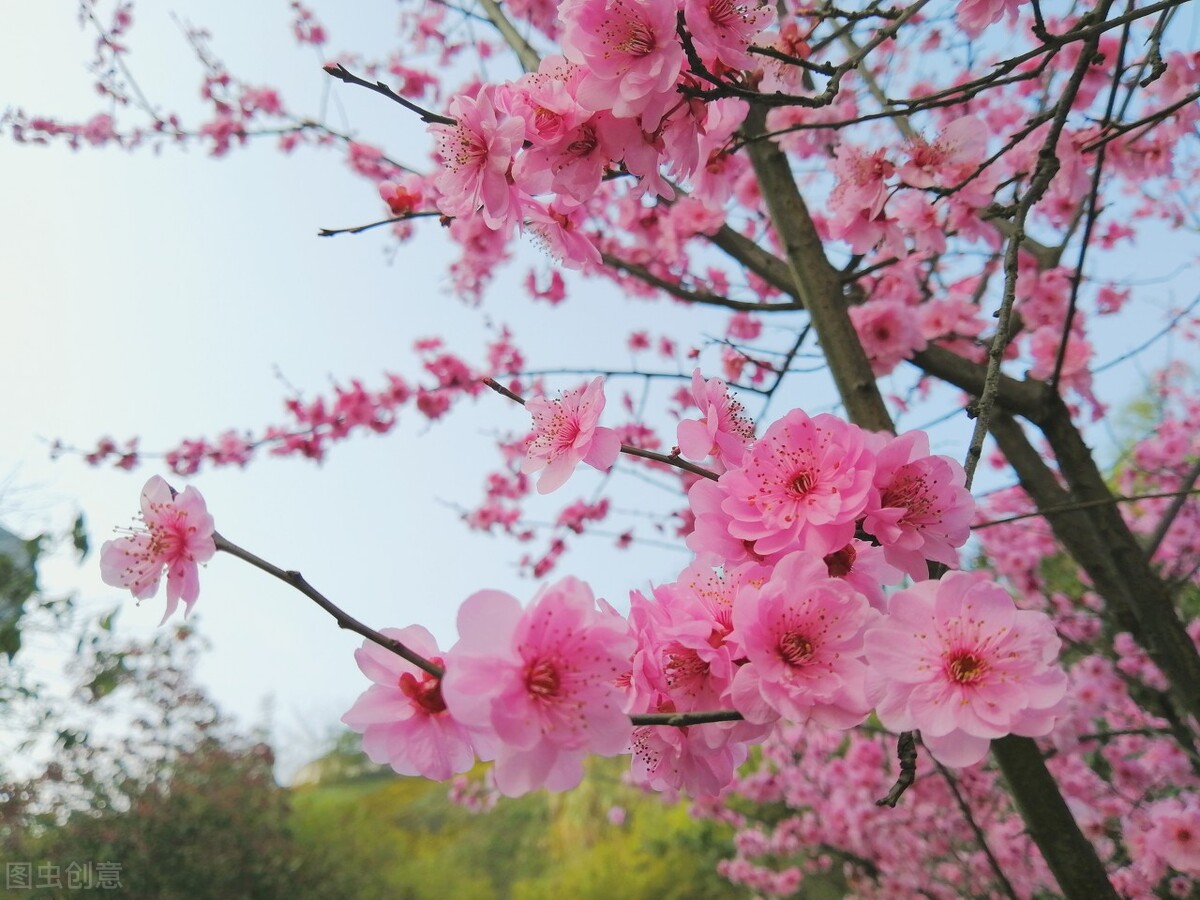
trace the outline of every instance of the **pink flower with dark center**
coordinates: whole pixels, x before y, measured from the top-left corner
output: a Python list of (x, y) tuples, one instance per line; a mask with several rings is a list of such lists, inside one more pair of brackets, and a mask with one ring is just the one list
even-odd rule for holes
[(924, 581), (890, 596), (887, 617), (866, 632), (866, 657), (871, 673), (870, 693), (883, 726), (895, 731), (921, 730), (923, 743), (940, 762), (955, 767), (972, 765), (985, 757), (991, 740), (1012, 733), (1033, 737), (1050, 733), (1066, 691), (1067, 677), (1056, 661), (1061, 642), (1045, 613), (1017, 609), (1008, 593), (981, 572), (952, 572), (938, 581)]
[(965, 473), (957, 461), (945, 456), (930, 456), (927, 434), (918, 431), (887, 439), (876, 455), (875, 489), (866, 510), (863, 528), (878, 539), (888, 562), (904, 571), (914, 579), (922, 579), (928, 575), (926, 559), (954, 566), (958, 563), (957, 549), (967, 542), (975, 503), (965, 487)]
[(161, 476), (152, 476), (141, 492), (141, 525), (129, 530), (128, 536), (105, 542), (101, 550), (101, 578), (110, 585), (129, 589), (135, 598), (142, 599), (156, 595), (164, 568), (167, 572), (167, 607), (162, 622), (173, 614), (182, 599), (188, 614), (199, 593), (198, 565), (208, 561), (215, 554), (214, 525), (201, 494), (190, 486), (178, 494)]
[(603, 377), (598, 376), (584, 387), (565, 392), (560, 398), (552, 401), (542, 397), (531, 397), (525, 405), (533, 418), (533, 431), (528, 440), (528, 450), (521, 470), (526, 474), (542, 471), (537, 487), (538, 493), (549, 493), (564, 484), (580, 461), (603, 471), (610, 469), (620, 451), (620, 439), (615, 430), (597, 425), (604, 406)]
[[(342, 722), (363, 736), (363, 750), (373, 762), (389, 765), (401, 775), (418, 775), (440, 781), (470, 770), (477, 759), (472, 733), (449, 714), (442, 695), (440, 680), (368, 639), (354, 654), (360, 669), (374, 684), (366, 690), (342, 718)], [(403, 629), (385, 629), (380, 633), (401, 643), (439, 666), (443, 665), (435, 640), (425, 628), (416, 625)]]
[(729, 516), (728, 531), (735, 538), (754, 542), (754, 551), (763, 556), (791, 549), (808, 549), (821, 556), (845, 546), (854, 536), (855, 522), (865, 507), (875, 471), (874, 455), (867, 449), (862, 430), (826, 413), (812, 418), (797, 408), (772, 424), (745, 456), (742, 466), (726, 472), (717, 484), (725, 496), (720, 509)]
[(842, 580), (829, 577), (825, 560), (811, 553), (797, 552), (785, 556), (762, 587), (745, 586), (736, 597), (733, 612), (735, 635), (749, 662), (736, 672), (731, 695), (736, 709), (752, 722), (770, 722), (781, 716), (799, 724), (811, 719), (829, 727), (846, 728), (859, 724), (871, 709), (865, 695), (866, 669), (861, 659), (863, 629), (875, 616), (866, 599)]
[(634, 642), (626, 622), (610, 608), (598, 610), (589, 586), (572, 577), (543, 588), (526, 611), (511, 595), (496, 591), (477, 592), (465, 601), (458, 614), (460, 640), (449, 653), (441, 691), (451, 714), (473, 730), (493, 734), (497, 740), (495, 775), (499, 791), (514, 797), (543, 786), (553, 791), (569, 790), (581, 781), (583, 760), (588, 754), (615, 755), (625, 750), (632, 730), (616, 680), (629, 671)]
[(849, 309), (850, 317), (876, 376), (888, 375), (900, 362), (911, 357), (916, 352), (925, 349), (927, 342), (919, 327), (916, 309), (901, 302), (893, 300), (875, 300)]

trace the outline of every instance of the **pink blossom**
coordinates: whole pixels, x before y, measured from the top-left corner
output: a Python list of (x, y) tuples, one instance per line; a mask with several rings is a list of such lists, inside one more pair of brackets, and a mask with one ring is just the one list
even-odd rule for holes
[(677, 427), (677, 439), (681, 454), (692, 459), (703, 460), (713, 456), (726, 463), (737, 464), (741, 461), (747, 446), (754, 439), (753, 424), (744, 414), (743, 406), (732, 397), (725, 383), (716, 377), (705, 382), (699, 369), (695, 369), (692, 378), (692, 399), (703, 414), (700, 420), (685, 419)]
[(1020, 7), (1028, 0), (959, 0), (956, 12), (957, 21), (969, 37), (977, 37), (990, 25), (996, 23), (1007, 13), (1011, 22), (1016, 22)]
[(732, 690), (734, 705), (750, 722), (769, 722), (780, 716), (800, 724), (810, 719), (833, 728), (847, 728), (859, 724), (871, 709), (865, 694), (866, 669), (861, 659), (864, 626), (875, 616), (865, 598), (844, 581), (830, 577), (822, 557), (801, 551), (789, 554), (775, 567), (769, 580), (760, 589), (748, 584), (738, 593), (733, 609), (734, 634), (749, 662), (737, 671)]
[(748, 47), (763, 30), (771, 25), (775, 17), (773, 6), (754, 0), (745, 3), (734, 0), (683, 0), (683, 10), (686, 24), (701, 60), (711, 67), (716, 61), (733, 70), (757, 69), (761, 63), (747, 53)]
[(966, 115), (949, 122), (932, 143), (916, 136), (909, 144), (910, 160), (899, 168), (899, 175), (909, 185), (920, 188), (953, 186), (970, 175), (986, 156), (988, 128), (978, 116)]
[(915, 431), (893, 438), (885, 438), (876, 455), (875, 490), (866, 510), (864, 529), (878, 539), (888, 562), (904, 571), (916, 580), (928, 575), (926, 559), (952, 566), (958, 563), (957, 549), (967, 542), (975, 503), (965, 487), (965, 473), (957, 461), (945, 456), (930, 456), (927, 434)]
[(542, 397), (529, 398), (525, 406), (533, 416), (533, 428), (522, 470), (526, 474), (542, 471), (537, 487), (539, 493), (549, 493), (564, 484), (580, 461), (603, 471), (610, 469), (620, 450), (620, 439), (614, 430), (597, 424), (604, 408), (603, 377), (597, 376), (584, 387), (564, 392), (560, 398), (552, 401)]
[(923, 742), (939, 762), (956, 767), (972, 765), (985, 757), (991, 740), (1012, 733), (1033, 737), (1049, 734), (1067, 687), (1066, 675), (1056, 662), (1060, 641), (1049, 618), (1044, 613), (1017, 609), (1008, 593), (982, 572), (952, 572), (939, 581), (924, 581), (890, 596), (887, 617), (866, 632), (866, 658), (872, 674), (871, 694), (880, 722), (892, 731), (921, 730)]
[(476, 96), (457, 95), (450, 103), (449, 112), (456, 121), (455, 125), (433, 124), (429, 129), (438, 139), (438, 148), (444, 167), (435, 180), (435, 185), (442, 195), (437, 207), (448, 216), (472, 216), (479, 210), (486, 225), (492, 230), (503, 230), (513, 222), (518, 209), (518, 197), (510, 179), (510, 167), (525, 138), (526, 122), (518, 116), (511, 115), (497, 106), (495, 85), (480, 87)]
[(1145, 847), (1161, 857), (1175, 870), (1195, 877), (1200, 876), (1200, 803), (1193, 792), (1159, 801), (1146, 807), (1145, 813), (1152, 823), (1143, 840)]
[(563, 26), (561, 41), (567, 59), (582, 66), (586, 72), (578, 92), (578, 99), (585, 106), (596, 111), (609, 110), (618, 118), (642, 116), (644, 129), (655, 130), (675, 95), (674, 88), (684, 61), (684, 52), (676, 36), (676, 4), (649, 0), (567, 0), (560, 5), (559, 16)]
[[(373, 683), (342, 718), (342, 722), (363, 736), (363, 750), (374, 763), (388, 764), (401, 775), (418, 775), (440, 781), (469, 770), (475, 764), (476, 756), (471, 732), (449, 714), (442, 696), (441, 681), (368, 639), (354, 654), (360, 669)], [(443, 665), (435, 639), (423, 626), (414, 625), (404, 629), (386, 628), (380, 633), (399, 642), (439, 666)]]
[(875, 471), (875, 459), (866, 446), (862, 430), (827, 413), (811, 417), (797, 408), (772, 424), (745, 457), (742, 466), (726, 472), (717, 484), (725, 496), (720, 509), (729, 516), (728, 531), (732, 537), (753, 542), (755, 552), (764, 556), (791, 549), (808, 549), (822, 555), (844, 547), (854, 535), (855, 522), (865, 508)]
[(459, 609), (458, 622), (460, 640), (448, 654), (442, 694), (452, 715), (470, 728), (494, 734), (497, 739), (495, 775), (498, 789), (507, 796), (516, 796), (543, 786), (553, 791), (569, 790), (581, 781), (586, 754), (615, 755), (625, 750), (633, 728), (623, 708), (616, 678), (629, 670), (634, 643), (625, 620), (612, 612), (598, 610), (590, 588), (578, 579), (566, 578), (542, 589), (525, 611), (514, 597), (498, 591), (483, 591), (470, 596)]
[[(730, 783), (738, 766), (744, 762), (748, 755), (746, 743), (734, 740), (726, 741), (714, 747), (705, 737), (707, 729), (713, 729), (712, 725), (686, 727), (642, 726), (635, 729), (631, 739), (631, 773), (635, 782), (658, 791), (685, 790), (694, 797), (715, 796)], [(655, 707), (654, 712), (675, 712), (668, 700), (664, 705)]]
[(926, 341), (918, 324), (917, 314), (914, 308), (893, 300), (875, 300), (850, 308), (849, 314), (876, 376), (888, 375), (900, 362), (911, 357), (915, 352), (926, 349)]
[(152, 476), (141, 491), (141, 517), (143, 524), (130, 530), (128, 536), (105, 542), (101, 550), (101, 576), (108, 585), (128, 588), (138, 600), (156, 595), (164, 567), (167, 572), (167, 607), (162, 622), (173, 614), (182, 599), (188, 614), (199, 593), (198, 565), (211, 559), (215, 552), (213, 518), (208, 514), (203, 497), (191, 486), (178, 494), (161, 476)]

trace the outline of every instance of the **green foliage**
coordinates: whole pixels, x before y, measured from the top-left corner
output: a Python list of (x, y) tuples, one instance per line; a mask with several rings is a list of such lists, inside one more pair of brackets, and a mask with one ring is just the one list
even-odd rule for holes
[(24, 614), (27, 601), (37, 593), (38, 587), (36, 563), (40, 547), (40, 539), (25, 541), (0, 528), (0, 650), (10, 661), (21, 648), (21, 621)]
[[(116, 864), (121, 887), (114, 895), (151, 900), (222, 900), (245, 897), (266, 900), (314, 897), (336, 900), (372, 896), (321, 844), (301, 845), (293, 835), (290, 793), (274, 781), (272, 749), (259, 739), (238, 737), (190, 678), (197, 642), (187, 629), (161, 632), (150, 647), (121, 641), (107, 616), (79, 637), (74, 665), (81, 689), (63, 710), (47, 706), (49, 701), (33, 693), (28, 703), (43, 708), (35, 720), (49, 722), (55, 739), (52, 758), (39, 778), (0, 785), (0, 857), (9, 863), (28, 864), (36, 875), (20, 896), (54, 898), (71, 895), (71, 890), (102, 889), (100, 864)], [(86, 880), (69, 885), (82, 868)], [(57, 878), (39, 878), (36, 873), (55, 873)]]
[[(511, 800), (502, 798), (491, 812), (475, 813), (449, 802), (447, 785), (377, 773), (298, 789), (294, 793), (294, 823), (298, 839), (306, 845), (327, 847), (349, 868), (365, 875), (357, 886), (361, 897), (441, 898), (452, 897), (537, 899), (546, 898), (721, 898), (741, 895), (715, 872), (717, 861), (730, 853), (731, 829), (715, 822), (693, 819), (685, 802), (668, 805), (620, 782), (623, 760), (591, 759), (587, 778), (577, 790), (559, 795), (542, 792)], [(616, 806), (626, 812), (623, 824), (611, 825), (607, 814)]]

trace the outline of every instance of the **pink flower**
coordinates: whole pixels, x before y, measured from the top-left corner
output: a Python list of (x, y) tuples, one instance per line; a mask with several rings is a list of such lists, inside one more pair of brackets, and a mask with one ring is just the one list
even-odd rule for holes
[(875, 491), (866, 509), (864, 529), (878, 539), (888, 562), (904, 571), (914, 579), (922, 579), (928, 575), (926, 559), (953, 566), (958, 564), (957, 549), (967, 542), (975, 503), (965, 488), (965, 473), (957, 461), (945, 456), (930, 456), (927, 434), (917, 430), (895, 438), (886, 438), (876, 457)]
[(564, 484), (580, 461), (603, 471), (610, 469), (620, 451), (620, 440), (615, 430), (597, 425), (604, 406), (603, 377), (598, 376), (584, 387), (565, 392), (561, 398), (552, 401), (542, 397), (534, 397), (527, 400), (526, 407), (533, 416), (533, 428), (522, 470), (526, 474), (542, 471), (537, 487), (539, 493), (549, 493)]
[[(706, 729), (713, 729), (712, 725), (686, 727), (642, 726), (635, 729), (631, 739), (631, 774), (635, 782), (658, 791), (685, 790), (694, 797), (715, 796), (732, 781), (736, 769), (746, 760), (748, 753), (746, 744), (738, 740), (728, 740), (713, 746), (706, 737)], [(670, 702), (655, 707), (655, 712), (674, 712)]]
[(1056, 662), (1060, 641), (1049, 618), (1041, 612), (1018, 610), (1007, 592), (981, 572), (952, 572), (939, 581), (924, 581), (890, 596), (887, 617), (866, 632), (866, 658), (871, 671), (870, 692), (882, 725), (894, 731), (921, 729), (923, 742), (938, 761), (954, 767), (973, 765), (986, 755), (991, 740), (1012, 733), (1033, 737), (1049, 734), (1067, 687), (1066, 675)]
[(909, 185), (920, 188), (937, 186), (950, 187), (970, 175), (986, 156), (988, 127), (978, 116), (966, 115), (949, 122), (932, 143), (918, 136), (911, 141), (909, 147), (910, 160), (899, 168), (899, 175)]
[[(363, 750), (373, 762), (390, 765), (400, 775), (418, 775), (440, 781), (469, 770), (475, 763), (476, 755), (471, 732), (449, 714), (442, 696), (440, 680), (368, 639), (354, 654), (359, 667), (374, 684), (365, 691), (342, 718), (342, 722), (363, 736)], [(384, 629), (381, 633), (400, 642), (439, 666), (443, 665), (435, 639), (423, 626), (416, 625), (403, 629)]]
[(701, 420), (682, 420), (677, 427), (677, 439), (680, 452), (691, 459), (704, 460), (711, 456), (727, 463), (739, 464), (744, 454), (746, 447), (754, 438), (754, 423), (743, 415), (743, 406), (731, 396), (725, 383), (716, 377), (705, 382), (699, 369), (695, 369), (692, 378), (692, 398), (702, 414)]
[(812, 418), (797, 408), (772, 424), (744, 458), (742, 467), (726, 472), (717, 484), (725, 496), (720, 509), (729, 516), (728, 531), (733, 537), (754, 542), (754, 550), (762, 557), (789, 549), (808, 549), (823, 555), (844, 547), (854, 536), (855, 522), (865, 508), (875, 470), (874, 456), (867, 449), (862, 430), (826, 413)]
[(683, 9), (686, 23), (696, 49), (702, 60), (709, 66), (718, 61), (731, 69), (757, 69), (762, 65), (746, 52), (759, 33), (773, 23), (775, 15), (772, 5), (756, 1), (739, 3), (735, 0), (684, 0)]
[(851, 308), (848, 312), (876, 376), (888, 375), (900, 362), (911, 357), (914, 352), (924, 350), (927, 343), (918, 324), (917, 312), (914, 308), (896, 300), (876, 300)]
[(145, 485), (141, 494), (141, 515), (143, 526), (132, 529), (128, 536), (105, 542), (101, 550), (101, 576), (108, 585), (128, 588), (138, 600), (156, 595), (164, 567), (167, 571), (167, 607), (162, 622), (173, 614), (182, 599), (188, 614), (199, 593), (198, 564), (210, 560), (215, 552), (214, 525), (200, 493), (190, 486), (178, 494), (161, 476), (154, 476)]
[(442, 196), (437, 207), (448, 216), (472, 216), (480, 209), (485, 225), (494, 230), (503, 230), (514, 222), (519, 209), (519, 198), (510, 178), (510, 167), (525, 138), (526, 124), (522, 118), (508, 114), (496, 105), (495, 85), (481, 87), (474, 98), (459, 94), (450, 102), (449, 111), (457, 125), (433, 124), (429, 129), (437, 138), (439, 151), (444, 167), (434, 182)]
[(977, 37), (990, 25), (999, 21), (1006, 13), (1012, 22), (1016, 21), (1020, 8), (1027, 0), (959, 0), (956, 12), (959, 25), (969, 37)]
[(629, 670), (634, 644), (626, 622), (612, 611), (598, 611), (589, 586), (574, 578), (566, 578), (541, 590), (525, 611), (514, 597), (498, 591), (483, 591), (470, 596), (458, 611), (459, 641), (448, 655), (442, 694), (452, 715), (473, 730), (493, 733), (497, 739), (495, 774), (498, 789), (507, 796), (517, 796), (542, 786), (558, 792), (577, 786), (583, 775), (582, 761), (588, 754), (615, 755), (626, 749), (633, 727), (623, 710), (617, 678)]
[(676, 37), (676, 5), (655, 0), (567, 0), (559, 6), (559, 16), (563, 24), (562, 47), (567, 59), (582, 66), (586, 72), (576, 95), (581, 104), (595, 111), (609, 110), (618, 118), (643, 117), (642, 127), (651, 131), (657, 128), (670, 104), (677, 99), (674, 88), (684, 61), (684, 52)]
[(751, 722), (769, 722), (781, 716), (799, 724), (811, 719), (831, 728), (849, 728), (862, 722), (871, 708), (865, 696), (866, 670), (861, 658), (864, 627), (875, 615), (865, 598), (842, 580), (830, 578), (824, 559), (811, 553), (799, 552), (786, 555), (760, 589), (748, 584), (739, 593), (733, 606), (734, 639), (738, 641), (749, 662), (736, 672), (732, 689), (733, 705)]

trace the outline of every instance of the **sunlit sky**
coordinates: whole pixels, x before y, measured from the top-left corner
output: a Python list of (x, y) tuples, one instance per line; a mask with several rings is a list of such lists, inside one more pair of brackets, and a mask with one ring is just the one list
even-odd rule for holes
[[(267, 141), (218, 161), (195, 149), (121, 151), (0, 144), (0, 271), (6, 340), (0, 366), (6, 401), (0, 439), (0, 524), (23, 534), (66, 528), (79, 510), (86, 514), (95, 547), (132, 516), (152, 463), (133, 473), (49, 458), (49, 439), (90, 447), (100, 435), (140, 436), (143, 449), (170, 448), (182, 437), (214, 436), (230, 427), (256, 430), (279, 419), (291, 385), (310, 397), (354, 376), (379, 386), (384, 371), (418, 375), (410, 347), (416, 337), (440, 333), (467, 359), (480, 359), (487, 323), (510, 323), (536, 366), (629, 365), (623, 341), (632, 328), (668, 331), (679, 311), (621, 299), (601, 282), (579, 289), (563, 310), (529, 309), (519, 285), (529, 262), (498, 278), (482, 311), (451, 298), (444, 273), (452, 253), (432, 219), (398, 252), (383, 232), (320, 240), (316, 230), (372, 222), (384, 212), (370, 188), (330, 152), (302, 151), (284, 158)], [(536, 586), (516, 573), (517, 544), (467, 532), (453, 507), (477, 502), (496, 430), (523, 428), (523, 412), (491, 394), (432, 427), (412, 414), (388, 437), (362, 437), (336, 446), (324, 464), (264, 457), (244, 470), (209, 470), (194, 479), (225, 537), (286, 568), (295, 568), (355, 616), (378, 627), (425, 623), (445, 644), (453, 640), (456, 605), (474, 590), (497, 587), (527, 598)], [(237, 561), (220, 555), (202, 573), (202, 592), (193, 617), (214, 647), (201, 661), (200, 679), (220, 704), (248, 724), (269, 722), (286, 765), (304, 761), (365, 685), (351, 656), (359, 642), (301, 596)], [(287, 2), (177, 2), (138, 5), (129, 62), (150, 102), (198, 118), (199, 69), (170, 11), (211, 29), (215, 53), (249, 83), (278, 85), (298, 112), (326, 113), (404, 158), (423, 164), (423, 129), (381, 98), (330, 82), (311, 49), (294, 45)], [(0, 104), (71, 120), (102, 110), (86, 68), (95, 34), (79, 27), (72, 3), (22, 4), (0, 35)], [(565, 567), (621, 606), (629, 588), (671, 579), (689, 555), (650, 547), (619, 554), (606, 538), (582, 542)], [(47, 592), (73, 592), (87, 608), (123, 607), (122, 627), (134, 634), (152, 635), (162, 615), (162, 596), (140, 604), (100, 581), (95, 555), (81, 567), (61, 553), (43, 571)], [(394, 33), (395, 3), (378, 0), (319, 11), (338, 47), (382, 55)], [(67, 635), (39, 635), (31, 659), (51, 672), (71, 643)], [(799, 376), (793, 402), (824, 409), (831, 401), (823, 376)], [(724, 317), (700, 311), (689, 319), (695, 334), (720, 334)], [(962, 456), (961, 430), (934, 435), (938, 451)], [(577, 474), (573, 496), (592, 497), (601, 479)], [(1163, 288), (1160, 307), (1184, 300)], [(620, 470), (611, 484), (639, 484)], [(536, 250), (526, 248), (527, 260), (545, 267)]]

